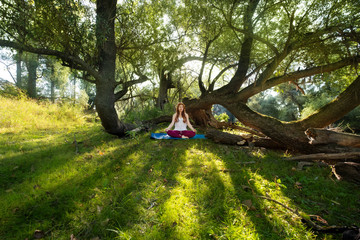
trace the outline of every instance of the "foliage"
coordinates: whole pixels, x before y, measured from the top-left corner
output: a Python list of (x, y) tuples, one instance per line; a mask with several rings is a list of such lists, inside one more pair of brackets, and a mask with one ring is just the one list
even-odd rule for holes
[(165, 104), (164, 110), (162, 110), (158, 108), (151, 104), (146, 104), (146, 102), (143, 106), (137, 105), (136, 106), (138, 107), (132, 108), (131, 108), (125, 111), (126, 112), (123, 118), (125, 122), (134, 123), (140, 122), (141, 121), (148, 120), (165, 115), (172, 115), (174, 112), (174, 108), (175, 107), (170, 104)]
[[(0, 138), (0, 239), (32, 239), (36, 229), (46, 233), (45, 239), (68, 239), (72, 234), (78, 239), (265, 239), (334, 239), (331, 235), (317, 233), (307, 228), (301, 220), (286, 209), (272, 202), (256, 197), (260, 195), (268, 196), (306, 215), (311, 214), (322, 216), (331, 225), (359, 225), (359, 191), (354, 191), (355, 185), (334, 180), (329, 167), (311, 166), (302, 171), (295, 170), (296, 163), (281, 160), (282, 153), (266, 151), (257, 148), (246, 150), (238, 147), (219, 145), (207, 140), (156, 141), (149, 138), (149, 133), (141, 133), (134, 139), (120, 139), (102, 132), (98, 124), (78, 122), (63, 118), (64, 131), (56, 127), (47, 129), (19, 127), (23, 131), (16, 131), (9, 125)], [(36, 104), (31, 100), (32, 111), (54, 113), (49, 105)], [(43, 121), (44, 114), (40, 114), (34, 121)], [(45, 125), (52, 125), (53, 119), (47, 118)], [(0, 116), (10, 109), (0, 108)], [(165, 126), (160, 126), (156, 131), (163, 131)], [(9, 118), (14, 119), (17, 114), (11, 114)], [(2, 105), (9, 104), (1, 98)], [(22, 121), (23, 126), (31, 121)]]
[(217, 115), (214, 115), (215, 119), (220, 122), (228, 122), (229, 117), (225, 112)]
[[(357, 61), (353, 61), (352, 66), (335, 71), (338, 67), (320, 74), (318, 69), (359, 54), (359, 5), (355, 0), (323, 1), (319, 0), (307, 1), (302, 0), (290, 1), (225, 1), (203, 0), (191, 1), (187, 0), (173, 1), (139, 1), (126, 0), (117, 1), (115, 27), (116, 56), (111, 61), (116, 60), (116, 83), (102, 84), (112, 91), (133, 90), (124, 85), (135, 80), (143, 74), (150, 78), (152, 86), (151, 97), (156, 97), (156, 93), (159, 89), (158, 77), (162, 70), (173, 71), (175, 89), (170, 91), (171, 103), (184, 97), (195, 98), (206, 95), (203, 90), (198, 87), (203, 85), (197, 80), (202, 79), (209, 94), (227, 85), (235, 71), (229, 70), (213, 84), (212, 79), (221, 69), (238, 63), (238, 72), (245, 72), (233, 78), (241, 84), (242, 90), (247, 88), (252, 95), (265, 90), (274, 82), (286, 76), (309, 70), (316, 67), (316, 73), (305, 73), (303, 77), (296, 78), (293, 83), (300, 85), (307, 92), (313, 89), (321, 93), (325, 92), (330, 96), (336, 95), (352, 82), (356, 75)], [(0, 14), (0, 33), (4, 40), (9, 40), (32, 47), (64, 53), (71, 58), (66, 60), (64, 55), (60, 56), (63, 65), (83, 71), (84, 65), (96, 71), (84, 71), (84, 78), (89, 77), (92, 83), (99, 68), (99, 51), (96, 47), (96, 42), (101, 43), (99, 35), (95, 37), (96, 23), (95, 1), (27, 1), (14, 0), (2, 2)], [(317, 98), (311, 98), (314, 102), (302, 98), (286, 85), (288, 80), (278, 85), (279, 96), (275, 97), (266, 92), (250, 100), (249, 106), (264, 114), (270, 115), (285, 121), (291, 121), (310, 114), (323, 103), (317, 103)], [(181, 67), (180, 60), (194, 55), (203, 65), (205, 73), (199, 71), (199, 62), (195, 65), (197, 70)], [(142, 107), (142, 111), (148, 111), (142, 116), (132, 116), (131, 110), (128, 115), (131, 121), (158, 115), (156, 111)], [(117, 124), (117, 116), (101, 116), (104, 121), (111, 118)], [(97, 96), (109, 101), (106, 106), (114, 104), (108, 96)], [(254, 5), (254, 15), (248, 19), (250, 7)], [(207, 95), (209, 99), (213, 98), (215, 102), (220, 100), (214, 95)], [(265, 87), (255, 91), (250, 85)], [(245, 96), (241, 101), (245, 103), (250, 96)], [(74, 58), (83, 63), (70, 61)], [(144, 100), (139, 105), (147, 105)], [(126, 96), (133, 96), (132, 92)]]
[(304, 108), (301, 114), (302, 118), (304, 118), (311, 114), (315, 111), (319, 109), (328, 103), (332, 100), (331, 96), (330, 96), (326, 93), (320, 93), (322, 94), (318, 94), (314, 95), (311, 101), (307, 101), (304, 105)]
[(340, 120), (336, 123), (345, 128), (345, 130), (350, 132), (359, 134), (360, 132), (360, 107), (358, 107), (356, 108), (350, 112)]
[(280, 106), (276, 97), (269, 94), (263, 93), (259, 93), (259, 94), (253, 97), (249, 100), (249, 107), (260, 113), (279, 118), (280, 114), (280, 109), (279, 111)]

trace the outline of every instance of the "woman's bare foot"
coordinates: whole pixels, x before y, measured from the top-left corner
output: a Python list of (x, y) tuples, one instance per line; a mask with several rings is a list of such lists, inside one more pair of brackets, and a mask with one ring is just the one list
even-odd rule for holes
[(181, 137), (185, 139), (188, 139), (189, 137), (182, 135)]

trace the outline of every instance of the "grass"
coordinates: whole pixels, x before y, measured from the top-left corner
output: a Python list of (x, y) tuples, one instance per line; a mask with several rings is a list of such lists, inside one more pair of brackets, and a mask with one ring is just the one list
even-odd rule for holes
[[(216, 144), (208, 140), (151, 140), (148, 132), (126, 139), (120, 139), (103, 132), (99, 124), (82, 122), (70, 116), (64, 123), (48, 124), (46, 129), (34, 124), (26, 128), (17, 122), (16, 128), (11, 125), (2, 128), (0, 138), (0, 239), (34, 239), (34, 230), (40, 230), (45, 234), (44, 239), (69, 239), (72, 234), (78, 239), (340, 239), (340, 235), (319, 234), (306, 227), (297, 216), (281, 206), (255, 196), (266, 195), (302, 213), (318, 215), (327, 220), (330, 225), (360, 225), (360, 190), (350, 183), (336, 181), (328, 167), (309, 167), (302, 171), (295, 171), (296, 163), (281, 161), (283, 153), (256, 149), (246, 149)], [(16, 108), (1, 108), (0, 115), (4, 109), (11, 110), (10, 118), (20, 118)], [(73, 143), (74, 135), (79, 143), (78, 153)], [(69, 110), (69, 116), (78, 115)], [(165, 125), (155, 131), (163, 131)], [(256, 163), (246, 164), (251, 161)]]

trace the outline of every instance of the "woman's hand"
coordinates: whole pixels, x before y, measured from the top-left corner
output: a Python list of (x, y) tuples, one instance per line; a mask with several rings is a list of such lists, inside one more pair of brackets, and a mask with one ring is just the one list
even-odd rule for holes
[(197, 132), (196, 129), (192, 129), (194, 130), (192, 131), (196, 133)]
[(169, 130), (169, 128), (167, 128), (166, 127), (165, 132), (168, 132)]

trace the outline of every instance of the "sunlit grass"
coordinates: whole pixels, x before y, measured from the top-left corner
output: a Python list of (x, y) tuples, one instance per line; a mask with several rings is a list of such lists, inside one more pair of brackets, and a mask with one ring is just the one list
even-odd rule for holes
[(85, 124), (85, 116), (78, 107), (75, 107), (70, 104), (57, 105), (46, 102), (37, 103), (35, 100), (25, 99), (13, 99), (5, 98), (0, 96), (1, 107), (0, 124), (0, 133), (17, 132), (34, 129), (38, 130), (61, 129), (67, 129), (72, 128), (77, 124)]
[[(80, 124), (76, 121), (67, 121), (68, 128), (60, 130), (55, 127), (46, 131), (33, 127), (19, 132), (8, 128), (0, 137), (0, 239), (33, 239), (35, 230), (42, 230), (45, 234), (45, 239), (70, 239), (71, 233), (78, 239), (176, 239), (339, 239), (340, 235), (325, 235), (314, 232), (301, 222), (300, 218), (278, 204), (257, 196), (268, 196), (301, 213), (319, 215), (331, 224), (342, 225), (360, 224), (359, 200), (360, 192), (354, 190), (354, 185), (344, 182), (335, 181), (329, 168), (313, 166), (301, 171), (294, 170), (296, 163), (281, 161), (282, 152), (278, 153), (259, 149), (247, 149), (216, 144), (208, 140), (167, 140), (163, 141), (151, 140), (148, 133), (139, 134), (136, 139), (120, 139), (104, 133), (99, 125), (91, 123)], [(73, 143), (74, 135), (78, 143), (78, 151)], [(161, 127), (155, 131), (162, 131)]]

